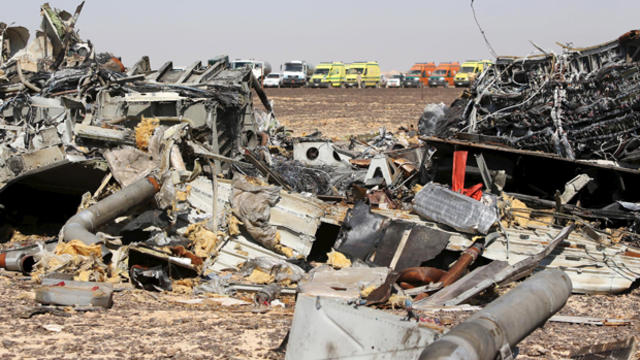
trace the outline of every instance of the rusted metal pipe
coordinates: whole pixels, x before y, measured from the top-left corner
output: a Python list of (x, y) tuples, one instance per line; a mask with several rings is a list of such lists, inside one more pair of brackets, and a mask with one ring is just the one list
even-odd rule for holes
[(571, 280), (563, 271), (556, 269), (549, 269), (536, 274), (490, 304), (425, 348), (418, 359), (423, 360), (493, 360), (498, 357), (504, 359), (513, 358), (511, 349), (538, 327), (542, 325), (565, 304), (572, 290)]
[(269, 135), (265, 132), (260, 132), (259, 131), (258, 136), (260, 139), (260, 146), (267, 146), (269, 139)]
[(482, 252), (484, 248), (484, 244), (481, 242), (476, 242), (464, 251), (456, 262), (440, 280), (443, 287), (449, 286), (461, 277), (470, 265), (474, 263), (477, 258)]
[[(160, 185), (155, 177), (149, 176), (135, 182), (71, 217), (66, 223), (63, 228), (63, 241), (70, 241), (76, 239), (90, 245), (101, 241), (94, 233), (96, 229), (134, 206), (139, 204), (149, 199), (160, 190)], [(103, 246), (103, 256), (105, 251)]]
[(463, 252), (455, 263), (447, 272), (433, 267), (414, 267), (403, 270), (397, 281), (403, 289), (411, 288), (425, 284), (441, 282), (443, 287), (449, 286), (461, 277), (471, 264), (473, 264), (479, 255), (483, 252), (484, 246), (483, 242), (475, 242)]
[(445, 271), (436, 268), (430, 267), (411, 267), (413, 268), (408, 268), (402, 271), (397, 281), (403, 288), (410, 288), (423, 285), (424, 284), (439, 282), (444, 275), (446, 275)]

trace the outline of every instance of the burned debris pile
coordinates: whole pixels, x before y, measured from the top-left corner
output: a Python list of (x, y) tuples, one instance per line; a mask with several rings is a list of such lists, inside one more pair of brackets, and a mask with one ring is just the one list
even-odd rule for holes
[[(83, 5), (73, 15), (44, 5), (41, 31), (30, 41), (23, 28), (4, 27), (0, 91), (0, 192), (3, 244), (0, 267), (30, 275), (36, 285), (35, 299), (41, 305), (111, 307), (113, 291), (177, 292), (195, 297), (224, 297), (231, 306), (286, 306), (280, 299), (298, 296), (286, 357), (291, 359), (394, 354), (428, 358), (427, 344), (437, 349), (456, 335), (464, 339), (464, 327), (478, 327), (487, 333), (500, 334), (514, 315), (511, 304), (526, 292), (540, 294), (527, 300), (533, 308), (551, 297), (554, 307), (532, 313), (508, 339), (484, 338), (490, 351), (505, 353), (562, 307), (571, 293), (618, 293), (629, 289), (640, 276), (640, 250), (637, 246), (640, 193), (629, 185), (639, 178), (637, 170), (526, 151), (562, 149), (564, 155), (610, 160), (611, 144), (595, 149), (593, 133), (618, 142), (613, 160), (629, 161), (635, 126), (634, 56), (626, 57), (636, 33), (605, 46), (581, 52), (589, 61), (570, 55), (513, 61), (484, 74), (459, 110), (431, 107), (431, 129), (445, 129), (438, 122), (459, 112), (458, 125), (465, 123), (476, 137), (490, 135), (524, 151), (457, 139), (432, 138), (407, 129), (333, 141), (318, 133), (296, 138), (279, 125), (268, 98), (249, 69), (231, 69), (225, 56), (179, 68), (169, 62), (154, 71), (147, 57), (128, 68), (112, 54), (97, 53), (92, 42), (81, 40), (74, 27)], [(421, 312), (464, 304), (479, 294), (525, 278), (537, 274), (435, 343), (443, 328), (425, 326)], [(335, 342), (341, 337), (327, 330), (339, 320), (341, 331), (360, 338), (372, 348)], [(407, 311), (406, 320), (364, 306)], [(481, 320), (485, 313), (502, 320), (490, 326)], [(28, 194), (42, 196), (42, 202), (23, 202)], [(563, 168), (552, 177), (540, 173)], [(37, 220), (49, 213), (46, 227)], [(253, 105), (256, 98), (267, 111)], [(589, 71), (579, 70), (595, 61)]]
[(590, 159), (614, 162), (627, 167), (638, 168), (638, 130), (640, 126), (639, 80), (640, 76), (640, 32), (633, 30), (608, 43), (580, 49), (565, 46), (561, 55), (547, 52), (540, 55), (521, 57), (499, 57), (494, 65), (484, 72), (472, 88), (454, 103), (446, 121), (461, 136), (479, 135), (486, 141), (505, 144), (515, 148), (553, 153), (568, 159)]

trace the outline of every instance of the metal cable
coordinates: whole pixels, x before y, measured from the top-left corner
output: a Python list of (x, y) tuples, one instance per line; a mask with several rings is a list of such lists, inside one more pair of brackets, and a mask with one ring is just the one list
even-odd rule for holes
[(478, 27), (479, 31), (480, 31), (489, 50), (493, 57), (496, 58), (498, 57), (497, 54), (490, 43), (485, 33), (485, 32), (480, 25), (478, 20), (476, 14), (474, 6), (474, 0), (471, 0), (470, 4), (472, 11), (474, 19)]

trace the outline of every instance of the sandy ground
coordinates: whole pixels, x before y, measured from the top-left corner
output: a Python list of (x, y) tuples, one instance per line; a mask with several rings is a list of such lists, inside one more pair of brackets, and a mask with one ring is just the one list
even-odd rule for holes
[[(208, 299), (199, 304), (185, 304), (192, 296), (176, 294), (162, 294), (127, 288), (114, 294), (114, 306), (107, 310), (84, 312), (68, 309), (57, 314), (38, 314), (28, 317), (36, 305), (33, 290), (37, 285), (21, 275), (0, 270), (0, 359), (240, 359), (284, 359), (284, 354), (272, 351), (280, 344), (291, 324), (293, 312), (291, 297), (283, 300), (290, 306), (285, 309), (276, 308), (265, 311), (249, 306), (223, 307)], [(415, 126), (425, 104), (429, 102), (450, 102), (459, 94), (460, 89), (267, 89), (269, 96), (274, 100), (276, 112), (281, 122), (294, 129), (298, 135), (318, 129), (329, 136), (339, 137), (376, 131), (382, 125), (393, 131), (400, 126)], [(640, 333), (640, 289), (619, 295), (573, 295), (559, 314), (631, 319), (631, 325), (619, 327), (603, 327), (557, 323), (547, 323), (520, 343), (518, 359), (561, 359), (583, 346), (620, 339)], [(442, 313), (429, 314), (450, 328), (466, 317), (468, 313)], [(47, 330), (50, 325), (63, 326), (59, 332)]]
[[(0, 271), (0, 330), (2, 340), (0, 348), (0, 359), (221, 359), (282, 359), (285, 355), (271, 350), (278, 347), (288, 330), (292, 317), (292, 309), (271, 308), (266, 311), (250, 306), (223, 307), (206, 298), (201, 304), (185, 304), (180, 302), (194, 297), (170, 293), (160, 294), (129, 288), (114, 294), (114, 305), (111, 309), (92, 311), (78, 311), (68, 308), (58, 314), (38, 314), (27, 318), (36, 307), (33, 290), (37, 285), (15, 273)], [(47, 330), (52, 324), (63, 327), (59, 332)], [(284, 299), (290, 305), (293, 299)]]
[(303, 135), (318, 130), (328, 137), (346, 138), (351, 135), (375, 132), (381, 127), (394, 132), (400, 125), (408, 128), (412, 126), (416, 127), (419, 118), (426, 104), (443, 102), (448, 105), (461, 93), (462, 89), (450, 88), (397, 89), (309, 89), (272, 88), (266, 89), (266, 93), (273, 102), (276, 116), (281, 123), (293, 131), (295, 135)]
[[(58, 314), (37, 314), (27, 317), (37, 307), (32, 290), (38, 286), (21, 275), (1, 270), (0, 275), (0, 331), (1, 335), (0, 359), (184, 359), (283, 359), (285, 354), (275, 351), (290, 328), (293, 314), (293, 298), (284, 298), (287, 308), (257, 308), (252, 305), (223, 307), (206, 298), (201, 304), (185, 304), (181, 302), (195, 298), (189, 295), (166, 293), (153, 293), (130, 288), (114, 293), (114, 305), (111, 309), (85, 312), (65, 309)], [(640, 334), (640, 288), (626, 294), (614, 295), (573, 295), (559, 314), (566, 315), (631, 319), (631, 325), (619, 327), (548, 323), (534, 332), (518, 346), (518, 359), (563, 359), (582, 346), (624, 339), (629, 336)], [(468, 317), (470, 313), (437, 312), (424, 314), (427, 318), (436, 319), (448, 328)], [(52, 325), (62, 326), (59, 332), (47, 330)]]

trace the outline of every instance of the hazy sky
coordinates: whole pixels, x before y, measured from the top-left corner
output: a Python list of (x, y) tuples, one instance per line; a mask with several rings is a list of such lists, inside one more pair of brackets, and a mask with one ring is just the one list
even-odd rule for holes
[[(409, 1), (352, 0), (296, 1), (239, 1), (111, 0), (105, 1), (87, 0), (77, 25), (82, 38), (91, 40), (99, 51), (109, 51), (123, 58), (125, 65), (131, 65), (143, 55), (150, 56), (153, 68), (173, 59), (175, 65), (188, 65), (197, 60), (205, 60), (220, 54), (227, 54), (232, 58), (252, 58), (266, 60), (276, 69), (286, 60), (303, 59), (315, 64), (322, 61), (378, 60), (383, 70), (407, 70), (415, 61), (441, 61), (492, 58), (473, 19), (469, 0)], [(546, 49), (559, 51), (556, 41), (582, 46), (592, 45), (611, 40), (631, 29), (639, 28), (640, 1), (603, 0), (475, 0), (475, 6), (478, 18), (498, 55), (525, 55), (534, 51), (529, 40)], [(33, 33), (40, 23), (39, 11), (40, 1), (22, 0), (5, 7), (0, 20), (25, 26)], [(75, 0), (48, 0), (52, 6), (72, 12), (80, 2)]]

